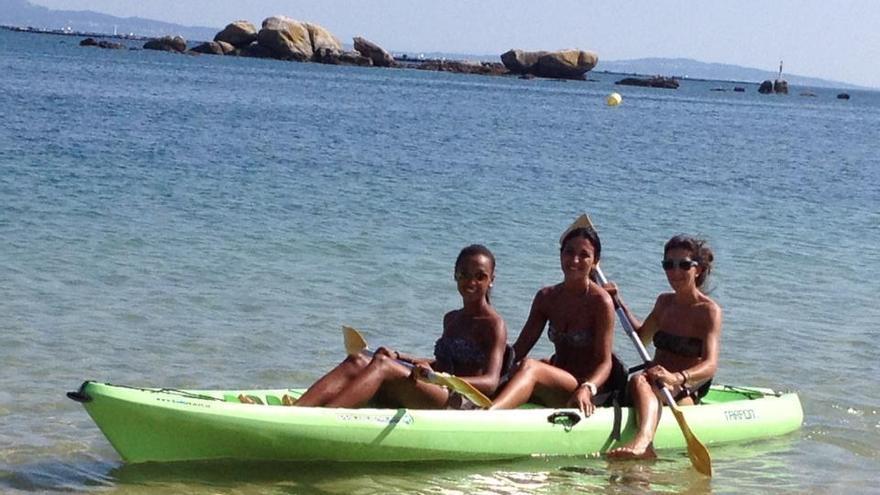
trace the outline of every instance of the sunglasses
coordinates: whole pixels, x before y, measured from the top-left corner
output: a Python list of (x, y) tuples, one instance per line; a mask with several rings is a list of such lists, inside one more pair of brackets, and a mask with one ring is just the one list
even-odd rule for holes
[(688, 270), (699, 265), (698, 262), (688, 258), (682, 259), (666, 259), (662, 260), (661, 264), (664, 270), (669, 271), (676, 267), (682, 270)]
[(482, 272), (476, 273), (474, 274), (462, 272), (456, 272), (454, 276), (456, 281), (467, 281), (474, 280), (480, 282), (484, 282), (488, 281), (490, 277), (488, 273)]

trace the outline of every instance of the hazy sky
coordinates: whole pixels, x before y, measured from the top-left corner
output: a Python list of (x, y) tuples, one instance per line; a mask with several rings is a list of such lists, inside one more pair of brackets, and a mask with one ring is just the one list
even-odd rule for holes
[(706, 62), (728, 63), (774, 71), (782, 59), (787, 73), (824, 78), (880, 88), (880, 0), (712, 0), (704, 1), (638, 0), (591, 1), (573, 0), (543, 2), (520, 0), (365, 0), (353, 1), (326, 0), (305, 2), (289, 0), (261, 0), (250, 2), (238, 0), (29, 0), (33, 3), (56, 9), (97, 11), (123, 17), (134, 16), (196, 26), (222, 27), (232, 20), (246, 19), (257, 25), (267, 16), (280, 14), (321, 24), (345, 42), (358, 35), (372, 40), (391, 51), (422, 52), (434, 51), (473, 54), (499, 54), (511, 48), (536, 49), (580, 48), (598, 52), (601, 61), (652, 57), (684, 57)]

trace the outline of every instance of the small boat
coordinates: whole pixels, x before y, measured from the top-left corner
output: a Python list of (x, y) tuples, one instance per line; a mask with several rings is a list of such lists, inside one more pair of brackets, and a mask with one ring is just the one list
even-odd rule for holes
[[(536, 456), (580, 456), (601, 453), (633, 437), (636, 419), (632, 408), (600, 407), (589, 417), (583, 417), (577, 409), (556, 409), (527, 405), (513, 410), (419, 410), (411, 409), (287, 407), (280, 404), (285, 393), (297, 398), (304, 390), (191, 390), (131, 387), (88, 381), (67, 396), (81, 403), (120, 456), (129, 463), (210, 460), (399, 462), (446, 460), (497, 460)], [(767, 389), (713, 385), (701, 405), (681, 407), (694, 434), (707, 446), (781, 436), (800, 428), (804, 415), (797, 393), (780, 393)], [(655, 441), (656, 449), (686, 449), (685, 440), (672, 413), (662, 414)], [(240, 403), (239, 393), (258, 398), (264, 405)]]

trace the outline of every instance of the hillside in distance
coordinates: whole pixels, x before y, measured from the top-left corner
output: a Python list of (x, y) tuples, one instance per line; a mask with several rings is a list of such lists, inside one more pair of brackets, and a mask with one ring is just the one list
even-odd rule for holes
[[(156, 37), (168, 35), (181, 35), (190, 42), (211, 40), (222, 27), (195, 27), (135, 17), (125, 18), (89, 11), (54, 10), (32, 4), (26, 0), (0, 0), (0, 25), (85, 33), (99, 33)], [(593, 71), (627, 74), (650, 75), (696, 79), (761, 83), (765, 80), (774, 80), (777, 76), (776, 67), (765, 70), (728, 64), (703, 62), (682, 58), (645, 58), (626, 60), (604, 60), (600, 52), (599, 63)], [(783, 71), (783, 77), (793, 86), (824, 88), (869, 89), (847, 83), (787, 73)], [(406, 55), (416, 58), (424, 57), (437, 59), (444, 58), (454, 60), (474, 60), (500, 62), (500, 54), (484, 55), (471, 55), (438, 52), (416, 53), (410, 52)], [(405, 52), (394, 51), (392, 47), (387, 47), (397, 57)]]
[(51, 10), (45, 7), (34, 5), (25, 0), (0, 0), (0, 25), (34, 28), (48, 30), (62, 30), (87, 33), (129, 34), (147, 37), (156, 37), (168, 35), (180, 35), (189, 40), (211, 40), (221, 28), (183, 26), (176, 24), (135, 17), (124, 18), (90, 11)]
[[(600, 61), (594, 70), (607, 72), (658, 75), (683, 78), (728, 81), (752, 82), (759, 83), (765, 80), (775, 80), (778, 76), (778, 70), (764, 70), (729, 64), (700, 62), (695, 60), (682, 58), (645, 58), (629, 60), (605, 61)], [(858, 86), (843, 82), (786, 73), (784, 65), (782, 77), (791, 85), (803, 87), (843, 88), (850, 89), (865, 89)]]

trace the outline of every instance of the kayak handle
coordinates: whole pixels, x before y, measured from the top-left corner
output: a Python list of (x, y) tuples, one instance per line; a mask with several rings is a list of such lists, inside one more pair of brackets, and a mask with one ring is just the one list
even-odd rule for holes
[(573, 427), (581, 420), (581, 416), (577, 413), (572, 411), (558, 411), (549, 415), (547, 419), (549, 423), (563, 425), (567, 430)]
[(77, 391), (69, 392), (66, 393), (66, 396), (72, 400), (82, 403), (86, 403), (92, 401), (92, 397), (85, 393), (85, 389), (89, 381), (85, 381), (80, 387)]

